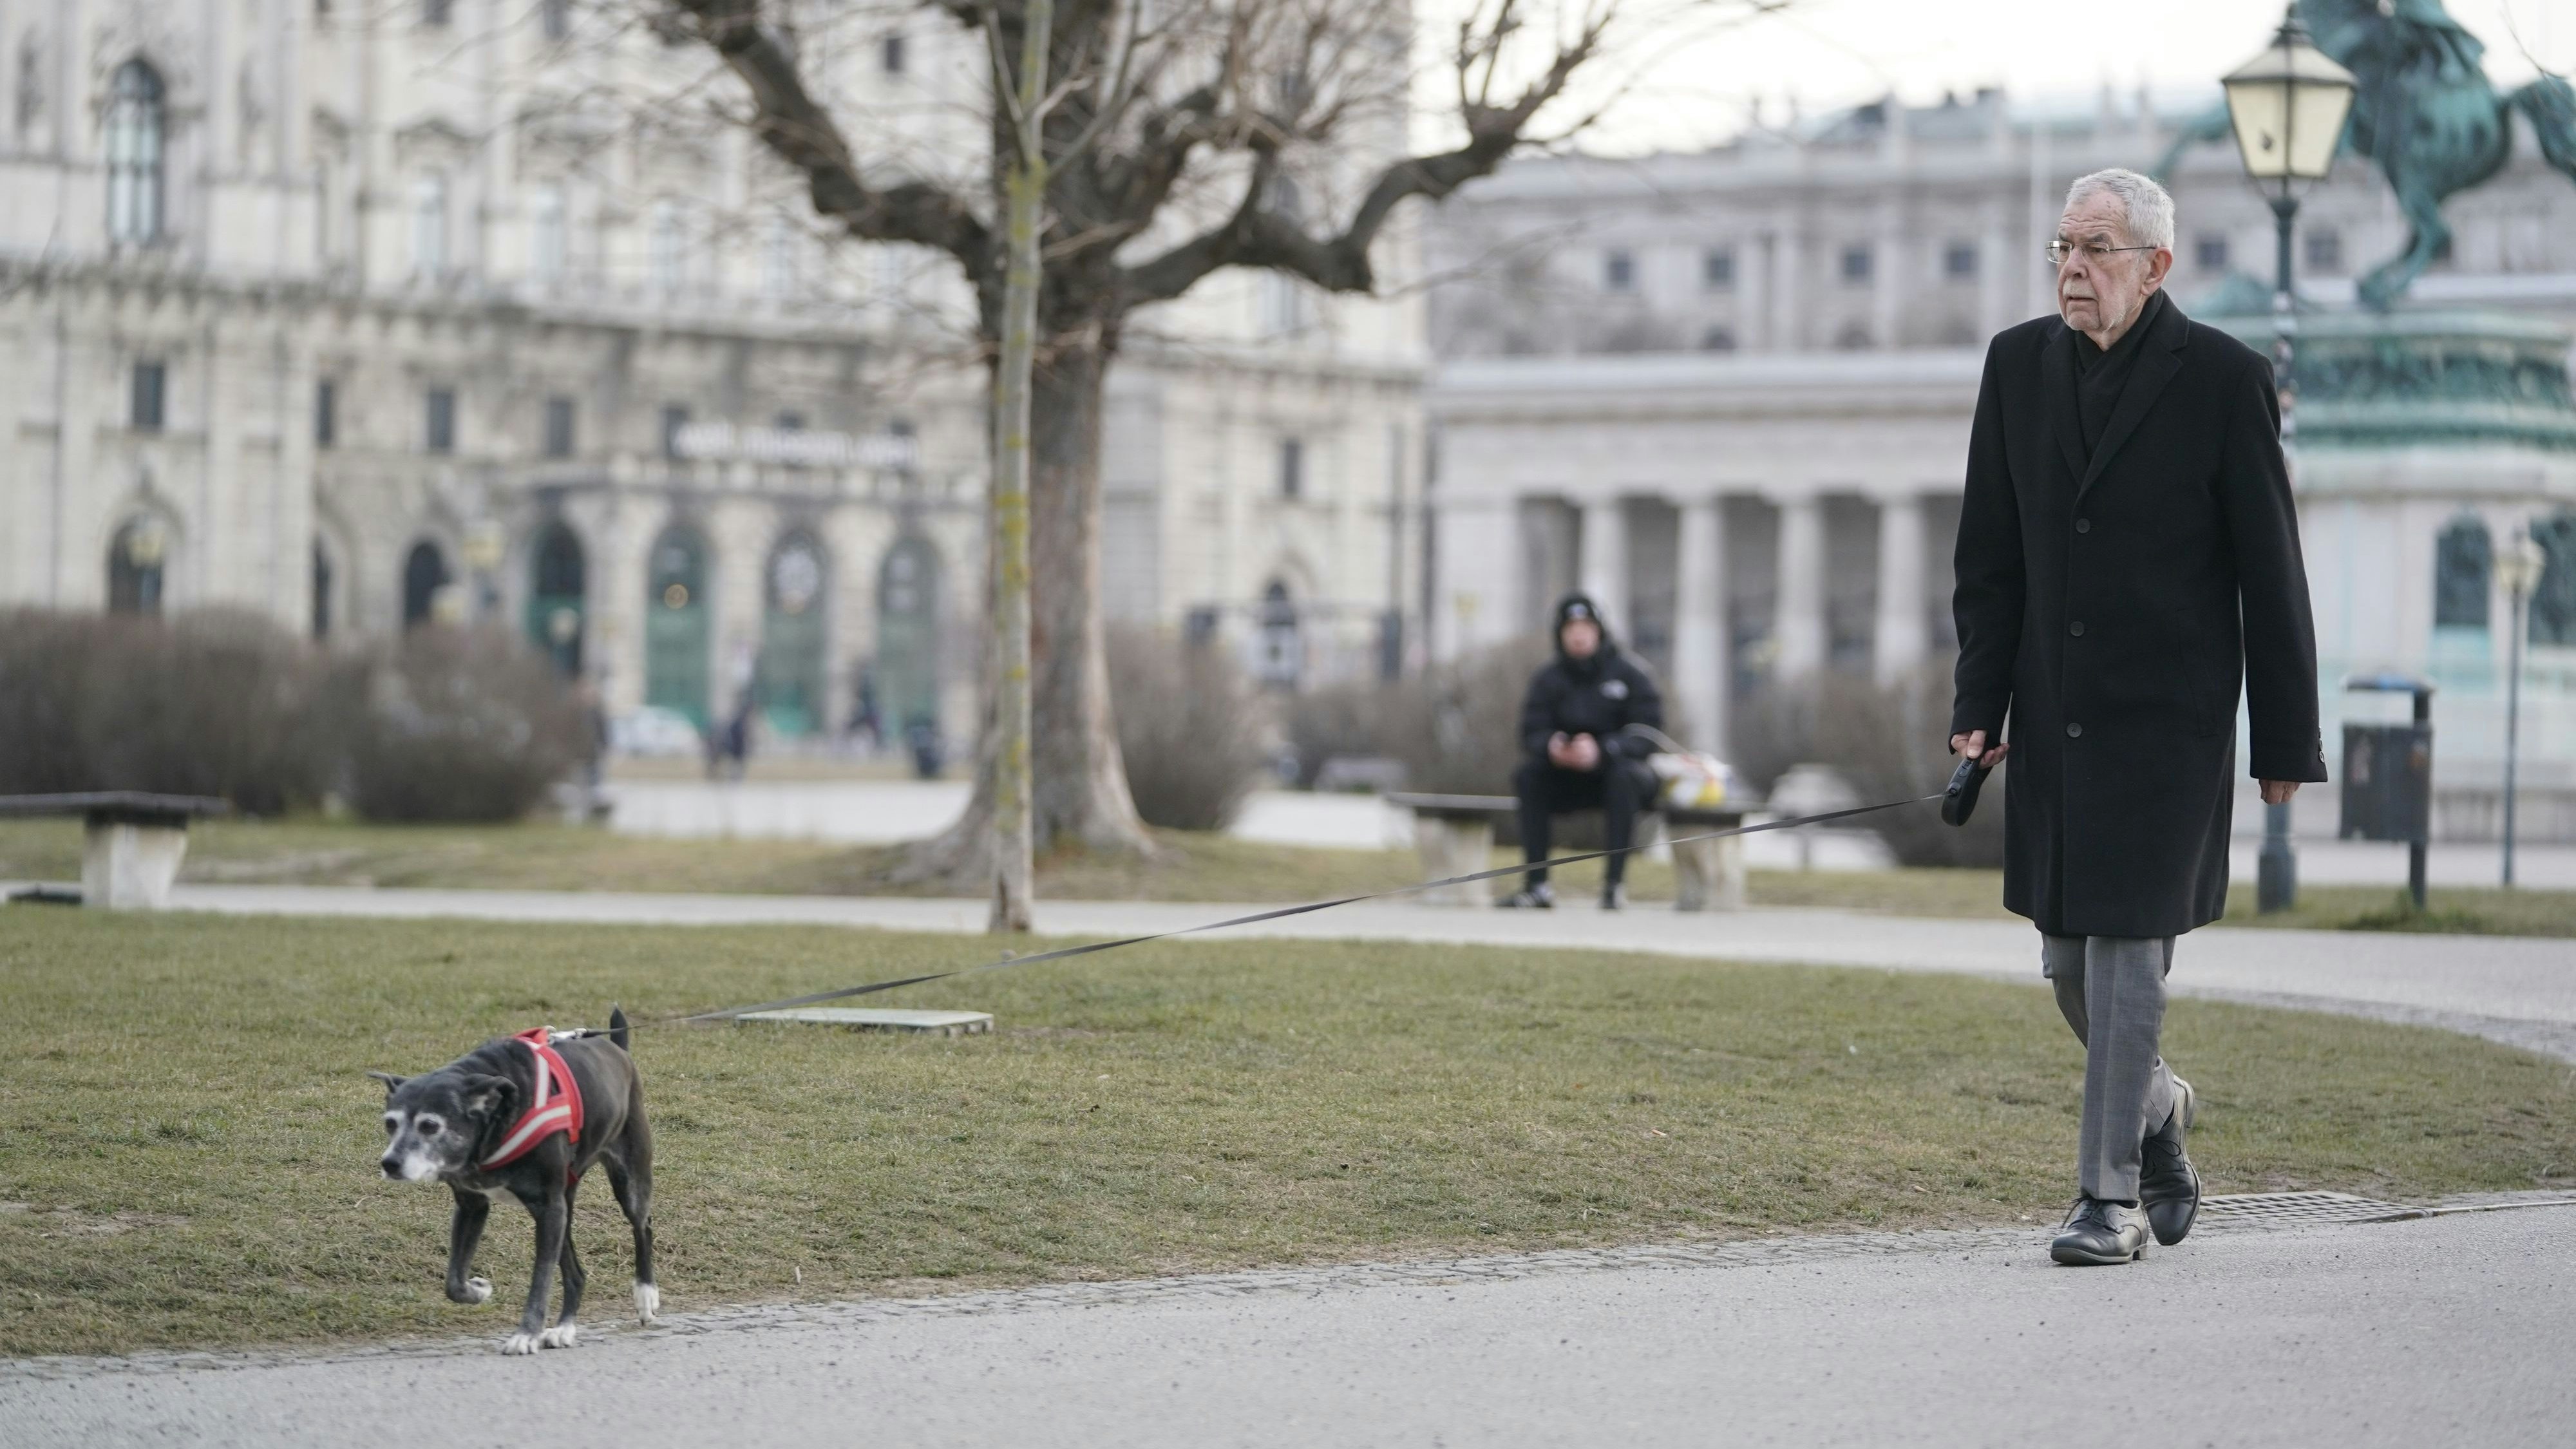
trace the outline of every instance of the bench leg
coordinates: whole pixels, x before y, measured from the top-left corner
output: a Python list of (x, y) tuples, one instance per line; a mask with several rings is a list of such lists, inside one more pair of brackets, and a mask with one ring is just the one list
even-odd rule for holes
[(1720, 839), (1691, 841), (1673, 846), (1676, 886), (1676, 909), (1683, 911), (1736, 911), (1745, 906), (1745, 869), (1741, 837), (1728, 837)]
[[(1494, 827), (1487, 821), (1453, 821), (1417, 816), (1415, 823), (1416, 848), (1426, 881), (1473, 873), (1490, 868)], [(1475, 882), (1420, 892), (1417, 898), (1426, 904), (1480, 907), (1492, 905), (1491, 882)]]
[(92, 822), (86, 826), (82, 876), (84, 905), (119, 910), (167, 908), (171, 888), (185, 854), (188, 836), (184, 825), (148, 825), (123, 822)]

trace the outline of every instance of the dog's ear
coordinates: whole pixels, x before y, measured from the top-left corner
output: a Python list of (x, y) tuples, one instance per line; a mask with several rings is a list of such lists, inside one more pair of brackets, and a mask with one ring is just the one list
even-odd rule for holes
[(369, 1070), (366, 1075), (384, 1084), (388, 1098), (406, 1082), (409, 1078), (380, 1071)]
[(517, 1084), (505, 1077), (494, 1075), (477, 1075), (466, 1078), (461, 1085), (461, 1096), (465, 1112), (471, 1117), (486, 1121), (507, 1117), (518, 1092)]

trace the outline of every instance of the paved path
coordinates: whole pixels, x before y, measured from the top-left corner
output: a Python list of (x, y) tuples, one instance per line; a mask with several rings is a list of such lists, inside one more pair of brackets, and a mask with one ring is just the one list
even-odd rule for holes
[[(2178, 949), (2173, 981), (2177, 993), (2268, 1001), (2447, 1026), (2576, 1059), (2576, 942), (2562, 939), (2213, 928), (2190, 934)], [(1609, 916), (1588, 908), (1539, 913), (1448, 909), (1398, 902), (1374, 902), (1231, 929), (1222, 938), (1368, 939), (1490, 945), (1620, 949), (1688, 956), (1922, 970), (2037, 981), (2038, 943), (2028, 924), (2017, 920), (1933, 920), (1825, 910), (1772, 909), (1693, 915), (1646, 907)], [(981, 900), (381, 889), (194, 885), (173, 892), (177, 907), (220, 912), (686, 924), (799, 923), (956, 933), (981, 932), (987, 908)], [(1174, 930), (1267, 908), (1253, 905), (1049, 901), (1038, 904), (1035, 924), (1048, 935), (1106, 937)]]
[[(613, 782), (614, 829), (625, 833), (686, 838), (786, 838), (881, 844), (926, 837), (946, 827), (965, 809), (969, 786), (963, 781), (848, 780), (758, 780), (721, 784), (690, 780), (629, 780)], [(1229, 833), (1241, 839), (1287, 845), (1360, 849), (1411, 847), (1411, 815), (1369, 795), (1264, 790), (1254, 792)], [(2313, 883), (2404, 885), (2408, 861), (2401, 846), (2331, 839), (2334, 817), (2331, 802), (2302, 811), (2301, 828), (2327, 832), (2297, 841), (2301, 879)], [(1826, 830), (1810, 843), (1781, 832), (1746, 837), (1747, 864), (1760, 869), (1870, 870), (1886, 867), (1889, 855), (1874, 834), (1864, 830)], [(2492, 844), (2443, 843), (2432, 848), (2428, 875), (2436, 886), (2489, 886), (2500, 879), (2500, 849)], [(2576, 889), (2576, 845), (2525, 844), (2518, 857), (2518, 879), (2527, 886)], [(2233, 841), (2230, 871), (2240, 881), (2255, 879), (2258, 837), (2247, 833)], [(2249, 831), (2260, 830), (2260, 806), (2240, 801), (2236, 822)]]
[(1978, 1445), (2112, 1442), (2247, 1446), (2564, 1445), (2576, 1406), (2565, 1346), (2576, 1341), (2576, 1211), (2558, 1208), (2379, 1225), (2207, 1233), (2125, 1270), (2049, 1267), (2031, 1231), (1805, 1240), (1778, 1251), (1570, 1254), (1380, 1271), (1327, 1269), (706, 1316), (649, 1332), (608, 1330), (573, 1350), (505, 1361), (485, 1340), (355, 1356), (0, 1368), (0, 1436), (16, 1449), (142, 1444), (450, 1446), (1007, 1445)]

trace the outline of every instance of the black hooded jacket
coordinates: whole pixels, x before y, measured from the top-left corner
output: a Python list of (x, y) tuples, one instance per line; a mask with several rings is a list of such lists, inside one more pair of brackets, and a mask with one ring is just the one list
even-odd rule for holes
[[(1607, 755), (1640, 761), (1659, 747), (1646, 735), (1623, 732), (1631, 723), (1662, 728), (1663, 710), (1660, 693), (1651, 675), (1618, 650), (1597, 607), (1585, 594), (1570, 594), (1558, 605), (1551, 637), (1557, 641), (1557, 656), (1532, 677), (1521, 712), (1520, 733), (1526, 756), (1544, 762), (1549, 741), (1557, 733), (1594, 735)], [(1589, 659), (1575, 660), (1564, 653), (1561, 639), (1565, 621), (1579, 609), (1601, 627), (1601, 645)]]

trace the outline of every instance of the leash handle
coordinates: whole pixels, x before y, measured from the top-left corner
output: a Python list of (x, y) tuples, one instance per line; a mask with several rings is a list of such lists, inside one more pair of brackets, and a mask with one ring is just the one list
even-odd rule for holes
[(1963, 827), (1973, 814), (1984, 782), (1991, 772), (1989, 768), (1981, 764), (1978, 756), (1963, 757), (1947, 783), (1941, 797), (1941, 817), (1945, 823), (1954, 827)]

